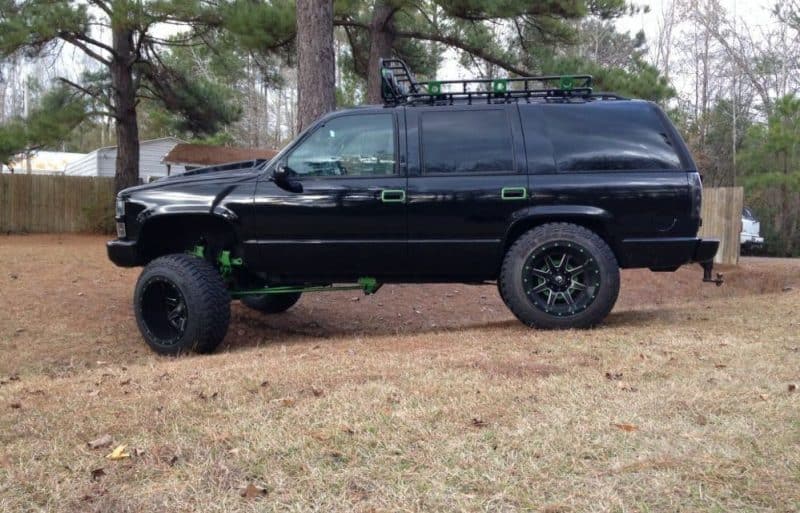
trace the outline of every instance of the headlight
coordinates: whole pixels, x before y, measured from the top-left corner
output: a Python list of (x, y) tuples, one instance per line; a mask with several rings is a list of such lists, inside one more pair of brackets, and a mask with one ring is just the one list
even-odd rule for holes
[(115, 214), (117, 218), (123, 217), (125, 213), (125, 199), (118, 197), (116, 198), (115, 213)]

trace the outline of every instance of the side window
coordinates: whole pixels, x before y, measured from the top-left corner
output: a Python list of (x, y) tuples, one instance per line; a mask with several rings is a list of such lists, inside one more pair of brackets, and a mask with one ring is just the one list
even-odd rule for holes
[(487, 173), (498, 172), (513, 172), (512, 143), (510, 128), (505, 109), (480, 109), (482, 110), (425, 112), (421, 114), (421, 142), (423, 174)]
[[(628, 105), (624, 108), (601, 102), (590, 104), (542, 105), (546, 128), (551, 139), (558, 172), (673, 170), (681, 169), (680, 159), (667, 134), (665, 128), (656, 113), (647, 105), (636, 106)], [(526, 120), (523, 118), (523, 129), (527, 132)]]
[(332, 119), (320, 126), (287, 157), (287, 165), (290, 170), (301, 176), (379, 176), (395, 174), (395, 142), (394, 119), (393, 114), (365, 114), (363, 115), (348, 115)]

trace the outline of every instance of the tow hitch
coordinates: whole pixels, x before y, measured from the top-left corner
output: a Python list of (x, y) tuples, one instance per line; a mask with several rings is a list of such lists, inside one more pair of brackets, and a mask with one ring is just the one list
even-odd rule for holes
[(703, 282), (714, 283), (718, 286), (722, 285), (724, 281), (723, 275), (720, 273), (716, 273), (716, 277), (712, 279), (713, 264), (713, 260), (708, 261), (699, 263), (703, 269)]

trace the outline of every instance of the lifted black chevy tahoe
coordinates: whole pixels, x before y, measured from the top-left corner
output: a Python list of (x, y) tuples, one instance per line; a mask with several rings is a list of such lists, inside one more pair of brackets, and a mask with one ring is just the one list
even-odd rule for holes
[(705, 281), (712, 281), (711, 266), (719, 241), (698, 239), (702, 187), (700, 177), (686, 146), (663, 112), (654, 104), (591, 91), (591, 76), (433, 82), (416, 82), (401, 61), (385, 60), (382, 69), (385, 104), (329, 113), (306, 130), (273, 159), (201, 169), (119, 192), (116, 207), (118, 238), (108, 243), (109, 258), (119, 266), (145, 266), (136, 286), (134, 302), (136, 321), (147, 343), (157, 352), (211, 351), (222, 341), (228, 328), (231, 298), (267, 313), (283, 312), (297, 302), (302, 292), (334, 289), (337, 282), (372, 293), (385, 283), (466, 282), (496, 281), (504, 302), (524, 324), (542, 328), (586, 328), (601, 322), (617, 301), (621, 268), (641, 267), (670, 272), (689, 262), (703, 263)]

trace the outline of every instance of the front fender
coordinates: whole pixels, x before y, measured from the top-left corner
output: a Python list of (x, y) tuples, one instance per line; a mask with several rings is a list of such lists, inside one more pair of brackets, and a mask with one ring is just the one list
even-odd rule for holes
[(221, 218), (229, 222), (237, 221), (238, 217), (236, 213), (226, 206), (223, 201), (236, 186), (232, 185), (224, 188), (215, 195), (206, 195), (176, 191), (170, 191), (165, 199), (163, 192), (155, 201), (150, 202), (147, 197), (132, 199), (144, 204), (146, 208), (138, 214), (137, 221), (142, 225), (151, 218), (167, 215), (192, 215), (197, 214), (210, 215)]

